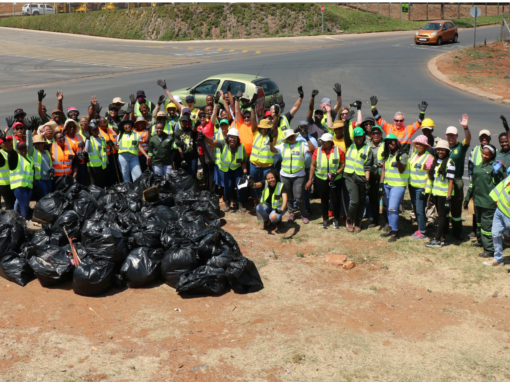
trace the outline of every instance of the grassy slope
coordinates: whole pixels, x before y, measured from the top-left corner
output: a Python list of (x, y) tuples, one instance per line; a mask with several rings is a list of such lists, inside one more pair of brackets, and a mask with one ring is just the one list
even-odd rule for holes
[[(307, 35), (319, 34), (321, 30), (321, 19), (320, 6), (315, 4), (277, 4), (206, 4), (148, 8), (133, 10), (115, 10), (84, 13), (49, 15), (33, 17), (13, 17), (0, 19), (0, 26), (81, 34), (130, 39), (165, 40), (175, 40), (268, 37)], [(340, 30), (346, 33), (364, 33), (388, 31), (416, 30), (425, 22), (399, 20), (328, 4), (324, 17), (326, 34), (333, 34)], [(490, 16), (478, 18), (478, 26), (499, 23), (500, 16)], [(460, 27), (472, 27), (472, 19), (453, 20)]]

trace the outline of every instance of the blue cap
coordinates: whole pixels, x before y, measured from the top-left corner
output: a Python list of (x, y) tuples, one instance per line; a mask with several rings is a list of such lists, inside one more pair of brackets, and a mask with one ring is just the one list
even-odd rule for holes
[(185, 100), (188, 101), (194, 102), (195, 101), (194, 96), (190, 95), (188, 95)]
[(184, 108), (181, 113), (182, 114), (186, 114), (184, 113), (191, 114), (191, 112), (189, 108)]
[(181, 117), (180, 120), (181, 121), (190, 121), (190, 118), (187, 116), (185, 115)]

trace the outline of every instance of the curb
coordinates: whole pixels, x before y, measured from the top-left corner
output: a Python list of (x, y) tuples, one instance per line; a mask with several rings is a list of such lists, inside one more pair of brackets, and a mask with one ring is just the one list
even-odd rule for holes
[(510, 105), (510, 99), (503, 99), (503, 97), (498, 95), (480, 90), (480, 89), (471, 87), (451, 80), (444, 74), (440, 72), (437, 66), (437, 61), (451, 52), (447, 52), (433, 58), (428, 62), (428, 70), (437, 80), (457, 89), (461, 90), (492, 101), (505, 104)]

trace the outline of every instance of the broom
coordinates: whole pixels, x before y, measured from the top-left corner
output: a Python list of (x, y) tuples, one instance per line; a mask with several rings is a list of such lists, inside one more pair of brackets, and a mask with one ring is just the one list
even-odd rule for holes
[(66, 230), (65, 226), (62, 227), (65, 233), (67, 238), (68, 238), (72, 254), (73, 254), (73, 258), (75, 267), (78, 267), (81, 261), (76, 250), (71, 238), (69, 236)]

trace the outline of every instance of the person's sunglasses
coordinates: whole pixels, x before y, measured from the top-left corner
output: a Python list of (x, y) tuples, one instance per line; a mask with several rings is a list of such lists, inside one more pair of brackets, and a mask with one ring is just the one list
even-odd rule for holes
[(62, 136), (56, 139), (60, 140), (65, 140), (65, 138), (66, 137)]
[(195, 102), (193, 101), (186, 101), (186, 104), (192, 104)]
[(345, 113), (341, 113), (341, 115), (348, 115), (348, 112), (343, 112)]
[(379, 132), (381, 131), (375, 130), (370, 132), (372, 133), (370, 134), (374, 135), (375, 134), (380, 135), (383, 133)]
[(246, 119), (244, 120), (249, 119), (252, 117), (248, 116), (244, 116), (243, 119)]
[(400, 120), (394, 119), (395, 122), (404, 122), (403, 118), (402, 120)]
[(202, 115), (204, 114), (200, 115), (199, 114), (199, 118), (206, 118), (206, 115)]
[(23, 130), (24, 128), (25, 127), (21, 127), (17, 126), (19, 127), (14, 128), (14, 130)]

